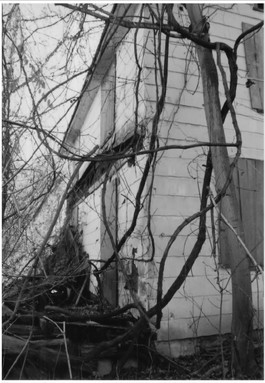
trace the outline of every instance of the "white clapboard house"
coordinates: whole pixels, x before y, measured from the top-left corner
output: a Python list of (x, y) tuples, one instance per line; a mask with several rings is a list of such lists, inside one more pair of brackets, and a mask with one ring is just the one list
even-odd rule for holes
[[(144, 174), (153, 123), (156, 117), (157, 106), (161, 91), (161, 73), (164, 65), (165, 35), (151, 29), (135, 27), (139, 19), (150, 24), (154, 16), (147, 7), (142, 13), (140, 4), (116, 4), (113, 9), (116, 20), (104, 29), (94, 61), (92, 72), (87, 77), (81, 95), (64, 139), (64, 144), (77, 154), (86, 155), (98, 144), (99, 148), (93, 155), (99, 161), (87, 161), (83, 163), (78, 178), (69, 195), (68, 201), (73, 223), (82, 234), (83, 248), (93, 265), (91, 270), (100, 269), (113, 254), (115, 246), (124, 238), (119, 250), (119, 262), (113, 262), (101, 275), (102, 287), (105, 298), (114, 305), (122, 306), (136, 299), (148, 310), (156, 303), (158, 276), (161, 258), (174, 231), (187, 218), (199, 211), (202, 185), (208, 147), (193, 145), (200, 142), (209, 142), (206, 124), (201, 80), (194, 46), (188, 39), (170, 38), (169, 42), (167, 90), (164, 108), (160, 116), (158, 127), (156, 145), (159, 149), (150, 168), (139, 201), (137, 197)], [(164, 309), (160, 328), (157, 335), (157, 346), (162, 352), (175, 356), (193, 351), (196, 344), (196, 339), (221, 333), (229, 333), (231, 329), (232, 301), (229, 262), (229, 251), (225, 238), (226, 229), (220, 219), (220, 206), (212, 213), (207, 213), (207, 237), (200, 253), (185, 281)], [(244, 241), (259, 266), (263, 266), (263, 32), (262, 29), (242, 41), (238, 49), (238, 86), (234, 106), (243, 141), (242, 152), (233, 176), (236, 187), (244, 229)], [(221, 41), (232, 46), (241, 32), (263, 20), (263, 4), (211, 4), (206, 3), (204, 13), (210, 25), (210, 41)], [(170, 248), (165, 264), (162, 287), (164, 295), (178, 275), (190, 253), (197, 238), (199, 221), (195, 219), (183, 228)], [(263, 281), (254, 266), (252, 272), (252, 285), (255, 328), (261, 328), (263, 316)], [(175, 18), (186, 27), (189, 23), (185, 6), (174, 4)], [(235, 134), (229, 115), (224, 124), (227, 143), (235, 143)], [(91, 291), (98, 288), (97, 278), (91, 273)], [(119, 23), (123, 16), (133, 27), (129, 29)], [(135, 227), (127, 234), (135, 218), (136, 208), (140, 208)], [(220, 74), (220, 98), (222, 104), (225, 98)], [(235, 147), (228, 147), (229, 156), (234, 157)], [(227, 62), (222, 55), (224, 67), (229, 78)], [(175, 149), (161, 150), (166, 146), (175, 145)], [(138, 151), (143, 153), (134, 157), (129, 155)], [(213, 181), (211, 193), (215, 194)], [(183, 145), (191, 145), (188, 150)]]

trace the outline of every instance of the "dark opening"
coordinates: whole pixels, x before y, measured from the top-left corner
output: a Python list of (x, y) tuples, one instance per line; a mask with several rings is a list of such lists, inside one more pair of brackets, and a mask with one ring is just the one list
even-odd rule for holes
[(259, 4), (254, 4), (253, 9), (254, 10), (262, 12), (264, 12), (264, 3), (257, 3)]

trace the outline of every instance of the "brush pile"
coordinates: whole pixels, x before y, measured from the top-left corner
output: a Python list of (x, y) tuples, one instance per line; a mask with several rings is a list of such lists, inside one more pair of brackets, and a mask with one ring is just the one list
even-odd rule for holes
[[(53, 250), (53, 254), (45, 261), (45, 271), (34, 275), (17, 278), (12, 281), (3, 288), (4, 295), (2, 311), (3, 335), (3, 379), (95, 379), (99, 373), (98, 369), (99, 361), (108, 360), (108, 373), (111, 374), (114, 367), (126, 354), (131, 355), (132, 349), (132, 342), (127, 338), (136, 320), (128, 310), (134, 306), (130, 304), (123, 308), (112, 307), (100, 294), (96, 295), (89, 291), (89, 282), (91, 268), (87, 257), (80, 257), (80, 250), (72, 234), (68, 234), (60, 239), (59, 243)], [(68, 242), (72, 235), (71, 243), (66, 243), (65, 237)], [(137, 343), (142, 342), (138, 338)], [(68, 257), (70, 251), (72, 256)]]

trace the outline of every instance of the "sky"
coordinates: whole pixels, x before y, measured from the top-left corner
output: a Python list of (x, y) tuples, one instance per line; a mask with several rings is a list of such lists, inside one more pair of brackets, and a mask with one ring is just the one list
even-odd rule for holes
[[(38, 105), (38, 110), (45, 113), (41, 119), (43, 129), (51, 131), (53, 128), (61, 140), (74, 110), (76, 99), (80, 94), (86, 74), (77, 77), (64, 86), (60, 87), (45, 98), (45, 96), (52, 88), (57, 86), (75, 73), (77, 74), (89, 68), (101, 35), (103, 23), (94, 20), (88, 15), (84, 20), (84, 15), (79, 12), (74, 12), (61, 6), (57, 6), (53, 3), (27, 3), (19, 2), (16, 16), (7, 25), (7, 34), (11, 35), (16, 45), (22, 53), (23, 59), (23, 69), (17, 57), (14, 47), (10, 48), (10, 40), (6, 38), (5, 53), (13, 63), (12, 67), (14, 90), (11, 99), (12, 118), (24, 123), (33, 122), (30, 118), (34, 105)], [(25, 157), (29, 157), (35, 144), (29, 137), (22, 145)], [(3, 16), (7, 13), (15, 4), (3, 4)], [(78, 40), (78, 33), (82, 29), (82, 37)], [(27, 75), (29, 86), (25, 85)], [(73, 98), (66, 104), (65, 100)]]

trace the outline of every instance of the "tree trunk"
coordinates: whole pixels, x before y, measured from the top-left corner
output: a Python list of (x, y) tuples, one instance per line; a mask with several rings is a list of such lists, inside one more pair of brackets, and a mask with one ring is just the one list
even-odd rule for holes
[[(237, 375), (250, 372), (254, 364), (253, 348), (252, 341), (252, 298), (249, 261), (245, 252), (236, 239), (234, 234), (231, 230), (227, 230), (228, 232), (227, 240), (232, 256), (230, 260), (232, 279), (232, 323), (233, 351), (233, 366)], [(213, 58), (212, 51), (196, 44), (196, 48), (200, 66), (202, 80), (205, 112), (210, 142), (217, 143), (225, 143), (225, 137), (221, 113), (218, 85), (218, 78), (216, 66)], [(215, 173), (216, 191), (220, 193), (228, 178), (230, 165), (227, 148), (223, 146), (211, 148), (213, 168)], [(228, 188), (225, 196), (222, 200), (222, 209), (223, 213), (239, 235), (242, 236), (243, 228), (239, 213), (239, 207), (233, 182), (231, 182)], [(205, 21), (202, 16), (201, 5), (197, 4), (187, 4), (187, 8), (193, 30), (193, 32), (201, 32)], [(208, 41), (208, 34), (205, 28), (203, 38)]]

